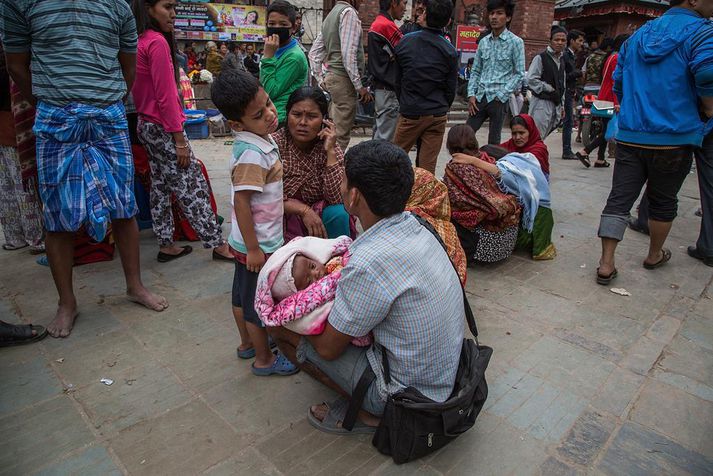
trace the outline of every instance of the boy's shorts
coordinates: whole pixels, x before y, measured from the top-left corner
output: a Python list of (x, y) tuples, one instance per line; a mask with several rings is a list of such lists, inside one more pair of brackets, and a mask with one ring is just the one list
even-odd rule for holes
[(232, 306), (242, 308), (243, 312), (244, 320), (259, 327), (264, 327), (255, 310), (254, 305), (258, 276), (259, 274), (247, 270), (246, 265), (236, 260), (234, 277), (232, 289)]

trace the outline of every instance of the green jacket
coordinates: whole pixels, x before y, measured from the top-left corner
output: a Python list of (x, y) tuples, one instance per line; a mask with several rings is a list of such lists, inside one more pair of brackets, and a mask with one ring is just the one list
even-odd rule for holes
[(296, 90), (306, 85), (308, 77), (308, 65), (307, 58), (295, 39), (292, 39), (289, 44), (278, 49), (274, 57), (261, 59), (260, 80), (263, 87), (275, 105), (278, 113), (278, 119), (280, 123), (284, 122), (287, 116), (286, 105), (291, 94)]

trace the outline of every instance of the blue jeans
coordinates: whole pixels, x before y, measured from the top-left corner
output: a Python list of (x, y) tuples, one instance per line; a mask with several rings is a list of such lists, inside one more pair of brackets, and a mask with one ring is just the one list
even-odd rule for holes
[(696, 246), (701, 255), (705, 257), (713, 257), (713, 133), (709, 133), (705, 138), (701, 148), (697, 149), (695, 153), (700, 192), (701, 206), (703, 213), (699, 236)]
[(564, 106), (565, 110), (565, 115), (563, 123), (562, 141), (563, 147), (563, 155), (572, 155), (571, 139), (573, 126), (574, 92), (567, 91), (565, 94)]

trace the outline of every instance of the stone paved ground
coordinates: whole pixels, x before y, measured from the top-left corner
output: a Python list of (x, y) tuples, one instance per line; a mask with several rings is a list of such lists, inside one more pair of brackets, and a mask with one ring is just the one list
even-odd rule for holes
[[(200, 249), (181, 261), (162, 265), (155, 262), (156, 245), (148, 229), (141, 234), (144, 280), (171, 300), (171, 308), (160, 315), (124, 301), (118, 261), (76, 268), (76, 286), (82, 311), (72, 336), (65, 340), (47, 339), (33, 346), (0, 350), (0, 474), (316, 474), (691, 474), (713, 474), (713, 303), (710, 297), (711, 269), (686, 256), (685, 247), (697, 237), (699, 219), (694, 216), (699, 190), (692, 174), (681, 193), (680, 213), (669, 241), (674, 256), (670, 264), (654, 272), (642, 269), (647, 239), (630, 231), (620, 247), (618, 286), (631, 291), (632, 297), (617, 296), (593, 281), (599, 250), (595, 227), (610, 184), (611, 170), (584, 170), (578, 163), (559, 161), (559, 135), (548, 139), (552, 152), (552, 177), (558, 258), (551, 262), (535, 262), (518, 253), (503, 264), (478, 267), (469, 271), (468, 293), (480, 326), (482, 341), (496, 349), (489, 371), (490, 396), (475, 428), (435, 455), (399, 468), (373, 450), (367, 437), (332, 437), (313, 430), (304, 418), (309, 404), (331, 398), (331, 394), (304, 374), (288, 378), (256, 378), (250, 375), (249, 363), (236, 360), (237, 335), (230, 312), (231, 265), (211, 262), (209, 252)], [(49, 272), (25, 252), (0, 252), (0, 317), (11, 322), (48, 323), (56, 298)], [(229, 216), (227, 202), (226, 145), (217, 140), (195, 142), (196, 154), (208, 164), (223, 216)], [(116, 381), (111, 387), (99, 383), (103, 376)], [(439, 163), (441, 172), (447, 157), (442, 153)]]

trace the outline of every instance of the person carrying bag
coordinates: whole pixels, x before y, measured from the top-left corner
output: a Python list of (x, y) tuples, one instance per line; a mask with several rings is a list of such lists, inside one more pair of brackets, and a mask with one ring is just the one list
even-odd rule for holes
[[(371, 443), (382, 453), (391, 456), (396, 464), (401, 464), (420, 458), (441, 448), (472, 427), (487, 398), (488, 390), (485, 373), (493, 352), (492, 348), (479, 345), (477, 327), (472, 310), (463, 288), (462, 293), (467, 323), (475, 339), (464, 338), (453, 392), (445, 402), (434, 402), (413, 387), (408, 387), (388, 397), (383, 415)], [(367, 366), (352, 395), (342, 428), (352, 431), (365, 395), (375, 376), (371, 366)], [(389, 363), (386, 350), (381, 350), (385, 382), (390, 383)], [(445, 248), (443, 241), (430, 224), (418, 215), (412, 215), (435, 236), (441, 245)]]

